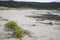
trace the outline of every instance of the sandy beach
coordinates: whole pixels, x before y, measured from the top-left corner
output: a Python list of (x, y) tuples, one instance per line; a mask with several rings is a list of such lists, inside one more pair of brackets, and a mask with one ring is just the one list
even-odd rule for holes
[[(26, 17), (29, 16), (38, 16), (42, 14), (47, 14), (47, 12), (51, 12), (53, 14), (58, 15), (59, 14), (60, 16), (59, 12), (60, 14), (60, 11), (54, 10), (44, 10), (30, 9), (21, 9), (17, 10), (0, 10), (0, 17), (3, 17), (1, 18), (0, 19), (0, 40), (18, 40), (20, 39), (12, 38), (5, 38), (6, 36), (10, 36), (6, 34), (9, 33), (5, 31), (4, 28), (5, 26), (3, 25), (5, 25), (7, 21), (1, 20), (2, 19), (6, 19), (10, 21), (12, 20), (17, 22), (19, 26), (20, 27), (24, 29), (25, 30), (27, 30), (31, 32), (32, 34), (31, 35), (35, 37), (33, 38), (31, 38), (26, 35), (23, 39), (24, 40), (60, 40), (60, 25), (56, 25), (55, 23), (58, 23), (59, 22), (60, 24), (60, 22), (59, 21), (55, 22), (55, 20), (51, 21), (51, 20), (37, 21), (38, 19), (39, 18)], [(39, 23), (41, 22), (45, 23), (52, 22), (53, 24), (54, 25), (45, 24)], [(36, 21), (36, 19), (37, 19), (37, 20)]]

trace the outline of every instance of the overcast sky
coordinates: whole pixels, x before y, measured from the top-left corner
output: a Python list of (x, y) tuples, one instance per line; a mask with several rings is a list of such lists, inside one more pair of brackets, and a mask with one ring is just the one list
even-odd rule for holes
[(13, 0), (16, 1), (22, 1), (33, 2), (60, 2), (60, 0)]

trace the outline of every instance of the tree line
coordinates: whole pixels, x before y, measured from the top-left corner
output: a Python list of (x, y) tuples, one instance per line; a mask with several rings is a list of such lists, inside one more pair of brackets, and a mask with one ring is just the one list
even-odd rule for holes
[(51, 2), (47, 3), (41, 2), (23, 2), (11, 1), (0, 1), (0, 6), (10, 7), (17, 8), (23, 7), (25, 8), (29, 8), (42, 9), (60, 9), (60, 2)]

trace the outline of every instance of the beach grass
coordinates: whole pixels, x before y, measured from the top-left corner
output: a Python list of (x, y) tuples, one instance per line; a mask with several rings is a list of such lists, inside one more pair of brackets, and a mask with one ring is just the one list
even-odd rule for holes
[(6, 23), (5, 26), (6, 28), (11, 29), (15, 32), (13, 32), (13, 37), (16, 38), (20, 38), (21, 40), (23, 36), (24, 38), (24, 30), (23, 29), (18, 27), (17, 23), (14, 21), (10, 21)]

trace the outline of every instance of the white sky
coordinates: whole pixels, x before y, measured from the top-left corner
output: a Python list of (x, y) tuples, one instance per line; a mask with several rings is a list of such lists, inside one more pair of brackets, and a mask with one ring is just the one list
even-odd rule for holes
[(23, 1), (34, 2), (60, 2), (60, 0), (13, 0), (16, 1)]

